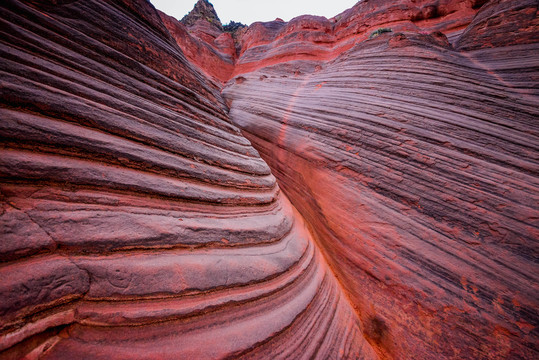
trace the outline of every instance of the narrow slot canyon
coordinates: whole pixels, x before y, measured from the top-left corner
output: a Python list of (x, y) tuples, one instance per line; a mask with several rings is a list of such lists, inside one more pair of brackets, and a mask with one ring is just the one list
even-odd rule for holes
[(209, 1), (200, 0), (181, 22), (157, 9), (147, 0), (5, 0), (0, 6), (0, 115), (0, 359), (534, 359), (538, 357), (539, 121), (539, 26), (536, 0), (364, 0), (331, 19), (308, 15), (286, 21), (258, 22), (228, 31)]

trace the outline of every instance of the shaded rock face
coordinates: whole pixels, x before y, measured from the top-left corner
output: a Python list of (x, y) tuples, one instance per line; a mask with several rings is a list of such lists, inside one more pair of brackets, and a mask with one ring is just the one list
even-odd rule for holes
[(227, 32), (232, 33), (233, 35), (239, 32), (243, 29), (247, 27), (247, 25), (238, 22), (232, 21), (230, 23), (222, 27)]
[(1, 31), (0, 212), (0, 358), (128, 358), (431, 359), (533, 359), (538, 357), (538, 166), (538, 74), (537, 3), (533, 1), (365, 0), (332, 19), (311, 16), (254, 24), (233, 36), (224, 32), (211, 3), (201, 0), (182, 22), (155, 10), (146, 0), (30, 1), (5, 0), (0, 6)]
[(230, 119), (218, 85), (196, 70), (185, 57), (154, 8), (147, 1), (85, 1), (57, 3), (7, 0), (0, 5), (2, 37), (0, 44), (1, 90), (0, 221), (2, 236), (0, 247), (0, 358), (31, 358), (60, 359), (90, 358), (115, 359), (173, 359), (341, 357), (375, 359), (374, 349), (363, 338), (358, 319), (316, 246), (304, 221), (280, 191), (270, 169)]
[(539, 42), (539, 24), (538, 11), (539, 5), (537, 1), (531, 0), (515, 1), (498, 0), (488, 2), (459, 39), (456, 45), (459, 50), (471, 50), (490, 47), (502, 47), (508, 44), (516, 45), (519, 44), (531, 44)]

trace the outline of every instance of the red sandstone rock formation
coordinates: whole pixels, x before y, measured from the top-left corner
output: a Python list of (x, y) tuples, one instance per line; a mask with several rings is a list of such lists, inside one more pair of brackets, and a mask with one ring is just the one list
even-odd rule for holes
[(193, 68), (168, 32), (154, 8), (144, 1), (64, 1), (60, 2), (7, 0), (1, 3), (1, 92), (0, 219), (2, 238), (0, 246), (0, 358), (89, 359), (210, 359), (230, 357), (255, 358), (340, 357), (374, 359), (375, 353), (362, 335), (357, 318), (313, 241), (305, 223), (278, 188), (269, 168), (231, 122), (217, 85)]
[[(275, 174), (282, 189), (314, 229), (317, 241), (356, 309), (365, 335), (382, 359), (532, 359), (538, 356), (538, 207), (538, 138), (539, 100), (536, 83), (539, 75), (537, 3), (532, 1), (492, 1), (484, 5), (472, 20), (475, 3), (446, 1), (433, 10), (429, 1), (410, 3), (364, 1), (337, 17), (334, 25), (324, 19), (304, 17), (280, 25), (261, 24), (249, 31), (235, 73), (243, 73), (229, 82), (224, 91), (233, 122), (241, 127)], [(367, 40), (373, 30), (382, 27), (394, 30)]]
[(162, 19), (164, 24), (183, 51), (188, 60), (204, 73), (218, 81), (223, 82), (227, 81), (232, 75), (236, 58), (236, 47), (232, 34), (225, 32), (221, 23), (212, 5), (206, 1), (202, 0), (197, 2), (193, 10), (181, 20), (181, 22), (161, 12), (158, 13)]
[(234, 70), (235, 56), (236, 58), (234, 40), (230, 34), (221, 32), (220, 35), (212, 39), (207, 42), (192, 35), (186, 27), (175, 19), (161, 12), (158, 12), (166, 26), (178, 45), (182, 48), (184, 54), (191, 63), (208, 76), (215, 79), (220, 82), (227, 81), (231, 76)]
[[(538, 165), (538, 57), (537, 5), (536, 1), (365, 0), (332, 19), (308, 16), (251, 25), (234, 38), (224, 31), (211, 5), (202, 0), (182, 23), (156, 10), (144, 0), (77, 1), (7, 0), (1, 4), (1, 80), (0, 230), (0, 358), (134, 358), (503, 359), (533, 359), (538, 357)], [(392, 29), (371, 38), (371, 34), (381, 28)]]

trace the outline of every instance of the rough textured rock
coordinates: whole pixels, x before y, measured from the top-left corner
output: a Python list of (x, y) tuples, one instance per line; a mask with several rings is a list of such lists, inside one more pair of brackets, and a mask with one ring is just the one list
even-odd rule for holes
[(2, 237), (0, 248), (0, 358), (82, 359), (177, 358), (208, 359), (231, 357), (254, 358), (376, 358), (372, 347), (364, 340), (357, 317), (313, 241), (307, 226), (279, 189), (269, 168), (230, 120), (218, 85), (197, 71), (185, 57), (155, 9), (145, 1), (6, 1), (0, 5), (1, 38), (0, 43), (0, 138), (0, 222)]
[(195, 5), (192, 11), (191, 11), (185, 16), (181, 19), (181, 23), (182, 23), (189, 27), (192, 27), (198, 24), (201, 26), (205, 27), (208, 25), (212, 27), (222, 31), (223, 29), (221, 22), (212, 4), (207, 0), (198, 0)]
[(509, 44), (513, 45), (522, 44), (531, 44), (539, 42), (539, 19), (537, 14), (539, 5), (537, 1), (531, 0), (493, 0), (484, 5), (480, 12), (459, 39), (456, 45), (460, 50), (471, 50), (488, 47), (502, 47)]
[(85, 1), (5, 0), (0, 6), (0, 180), (0, 358), (109, 358), (450, 359), (534, 359), (538, 357), (538, 189), (539, 47), (536, 1), (496, 0), (365, 0), (331, 19), (308, 16), (251, 25), (234, 36), (225, 33), (210, 3), (200, 0), (184, 23), (157, 11), (145, 0), (93, 0)]

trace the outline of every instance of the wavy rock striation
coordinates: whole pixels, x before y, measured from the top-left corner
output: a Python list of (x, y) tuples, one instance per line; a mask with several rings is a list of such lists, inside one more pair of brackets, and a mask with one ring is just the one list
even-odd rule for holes
[[(387, 1), (364, 1), (340, 16), (336, 23), (321, 18), (301, 17), (286, 23), (254, 24), (247, 32), (234, 77), (224, 89), (232, 121), (240, 127), (272, 169), (285, 193), (315, 231), (317, 242), (349, 296), (361, 320), (365, 336), (381, 358), (402, 359), (532, 359), (538, 357), (538, 214), (539, 192), (538, 163), (539, 75), (537, 5), (536, 1), (489, 1), (473, 19), (462, 14), (473, 15), (480, 3), (447, 1), (432, 10), (428, 1), (397, 4)], [(393, 29), (368, 40), (373, 29), (385, 27)], [(338, 46), (350, 36), (356, 40), (352, 47)]]
[(0, 358), (84, 359), (187, 358), (191, 359), (238, 358), (375, 358), (374, 350), (364, 339), (356, 316), (313, 241), (307, 226), (279, 189), (269, 167), (230, 121), (219, 87), (191, 66), (154, 8), (147, 1), (5, 1), (0, 5), (1, 102), (0, 193), (2, 241), (0, 247)]
[(287, 22), (255, 23), (233, 35), (225, 32), (211, 4), (201, 0), (182, 22), (157, 11), (146, 0), (5, 0), (0, 6), (0, 115), (0, 229), (0, 358), (110, 358), (449, 359), (533, 359), (539, 357), (538, 340), (539, 138), (539, 80), (537, 2), (533, 0), (365, 0), (333, 18), (302, 16)]

